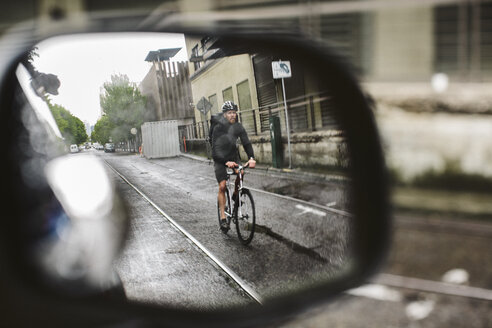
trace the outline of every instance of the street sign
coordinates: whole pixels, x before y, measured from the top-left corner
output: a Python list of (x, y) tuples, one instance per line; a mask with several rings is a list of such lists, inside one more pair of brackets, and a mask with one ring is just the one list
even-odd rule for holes
[(289, 164), (289, 168), (292, 168), (291, 143), (290, 140), (290, 133), (288, 113), (287, 99), (286, 95), (285, 88), (284, 78), (290, 78), (292, 75), (290, 61), (282, 61), (281, 60), (272, 62), (272, 71), (274, 79), (282, 79), (282, 89), (283, 93), (284, 107), (287, 137), (288, 142)]
[(272, 68), (273, 78), (275, 79), (286, 78), (290, 78), (292, 75), (290, 63), (290, 61), (276, 61), (272, 62)]
[(212, 104), (204, 97), (202, 97), (198, 102), (196, 106), (196, 107), (199, 111), (205, 115), (209, 112), (212, 107)]

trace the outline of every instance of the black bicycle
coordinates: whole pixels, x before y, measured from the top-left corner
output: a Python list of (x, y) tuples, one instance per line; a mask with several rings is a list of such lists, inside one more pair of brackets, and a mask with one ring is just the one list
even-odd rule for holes
[[(249, 189), (243, 187), (243, 170), (249, 165), (247, 164), (244, 166), (239, 166), (231, 172), (228, 171), (227, 178), (225, 196), (226, 194), (226, 201), (225, 208), (226, 220), (230, 226), (231, 220), (236, 226), (238, 237), (242, 244), (246, 245), (250, 243), (253, 238), (255, 230), (255, 221), (256, 217), (255, 212), (255, 207), (253, 198)], [(230, 183), (230, 176), (236, 173), (239, 177), (238, 193), (233, 198), (232, 194), (234, 191), (234, 183)], [(219, 222), (219, 226), (221, 222), (219, 203), (217, 201), (217, 209)], [(231, 203), (234, 205), (231, 207)]]

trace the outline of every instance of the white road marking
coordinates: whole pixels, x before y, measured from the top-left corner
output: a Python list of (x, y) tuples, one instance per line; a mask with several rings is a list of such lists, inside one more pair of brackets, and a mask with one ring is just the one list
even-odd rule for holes
[(467, 271), (463, 269), (458, 268), (447, 271), (443, 276), (442, 278), (442, 282), (462, 285), (468, 283), (469, 279), (469, 275)]
[(261, 189), (257, 189), (249, 186), (246, 186), (248, 189), (253, 191), (270, 195), (275, 197), (306, 204), (312, 206), (317, 207), (329, 212), (334, 213), (341, 215), (345, 217), (352, 217), (352, 214), (342, 210), (334, 209), (333, 208), (318, 204), (291, 197), (274, 193), (266, 191)]
[(346, 293), (350, 294), (350, 295), (369, 298), (384, 301), (399, 302), (402, 300), (402, 296), (400, 292), (396, 290), (389, 288), (386, 286), (375, 284), (368, 284), (357, 288), (348, 290)]
[(296, 207), (297, 208), (303, 211), (303, 212), (296, 214), (299, 215), (300, 215), (308, 213), (312, 213), (319, 216), (326, 216), (326, 213), (322, 211), (320, 211), (310, 207), (298, 204)]
[(417, 301), (409, 303), (405, 308), (405, 312), (408, 318), (415, 321), (424, 319), (429, 316), (429, 315), (433, 310), (435, 305), (435, 301), (431, 300), (420, 300), (422, 301)]
[[(287, 196), (278, 194), (260, 189), (254, 188), (248, 185), (245, 185), (249, 190), (261, 193), (270, 195), (275, 197), (306, 204), (310, 206), (318, 207), (331, 213), (333, 213), (341, 215), (345, 217), (351, 218), (352, 214), (348, 212), (342, 210), (331, 208), (331, 207), (313, 203), (292, 197)], [(212, 181), (216, 181), (215, 177), (208, 177), (205, 179)], [(160, 165), (154, 162), (150, 161), (152, 163), (156, 165)], [(216, 188), (214, 184), (214, 189)], [(166, 166), (161, 165), (164, 167)]]

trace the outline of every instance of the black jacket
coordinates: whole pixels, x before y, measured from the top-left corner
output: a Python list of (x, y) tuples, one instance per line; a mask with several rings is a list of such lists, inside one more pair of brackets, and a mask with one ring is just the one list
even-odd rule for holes
[(253, 149), (251, 143), (243, 126), (237, 122), (231, 125), (223, 116), (213, 129), (212, 136), (212, 157), (216, 163), (217, 162), (224, 164), (228, 161), (236, 161), (238, 156), (237, 157), (236, 140), (239, 137), (244, 148), (249, 158), (254, 157)]

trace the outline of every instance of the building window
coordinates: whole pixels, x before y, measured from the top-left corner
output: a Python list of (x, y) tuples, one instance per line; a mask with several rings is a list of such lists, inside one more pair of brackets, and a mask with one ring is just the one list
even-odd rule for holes
[(241, 110), (247, 110), (252, 108), (251, 95), (250, 91), (249, 82), (250, 81), (246, 80), (236, 85), (237, 89), (239, 106)]
[(326, 40), (335, 48), (337, 52), (341, 54), (350, 61), (355, 68), (361, 73), (367, 70), (362, 53), (364, 46), (364, 41), (367, 37), (363, 29), (363, 15), (358, 13), (351, 13), (349, 14), (327, 15), (321, 16), (320, 23), (320, 35), (322, 39)]
[(232, 87), (228, 87), (230, 88), (225, 89), (222, 91), (223, 99), (224, 102), (229, 101), (234, 101), (233, 94), (233, 92)]
[(434, 10), (434, 30), (435, 50), (434, 67), (435, 71), (442, 72), (458, 77), (465, 80), (491, 80), (492, 74), (492, 3), (482, 3), (478, 2), (463, 3), (452, 5), (436, 7)]
[(237, 86), (238, 102), (241, 117), (241, 121), (244, 127), (248, 133), (253, 133), (256, 131), (255, 126), (255, 121), (254, 112), (250, 109), (252, 109), (252, 105), (250, 88), (248, 79), (236, 85)]

